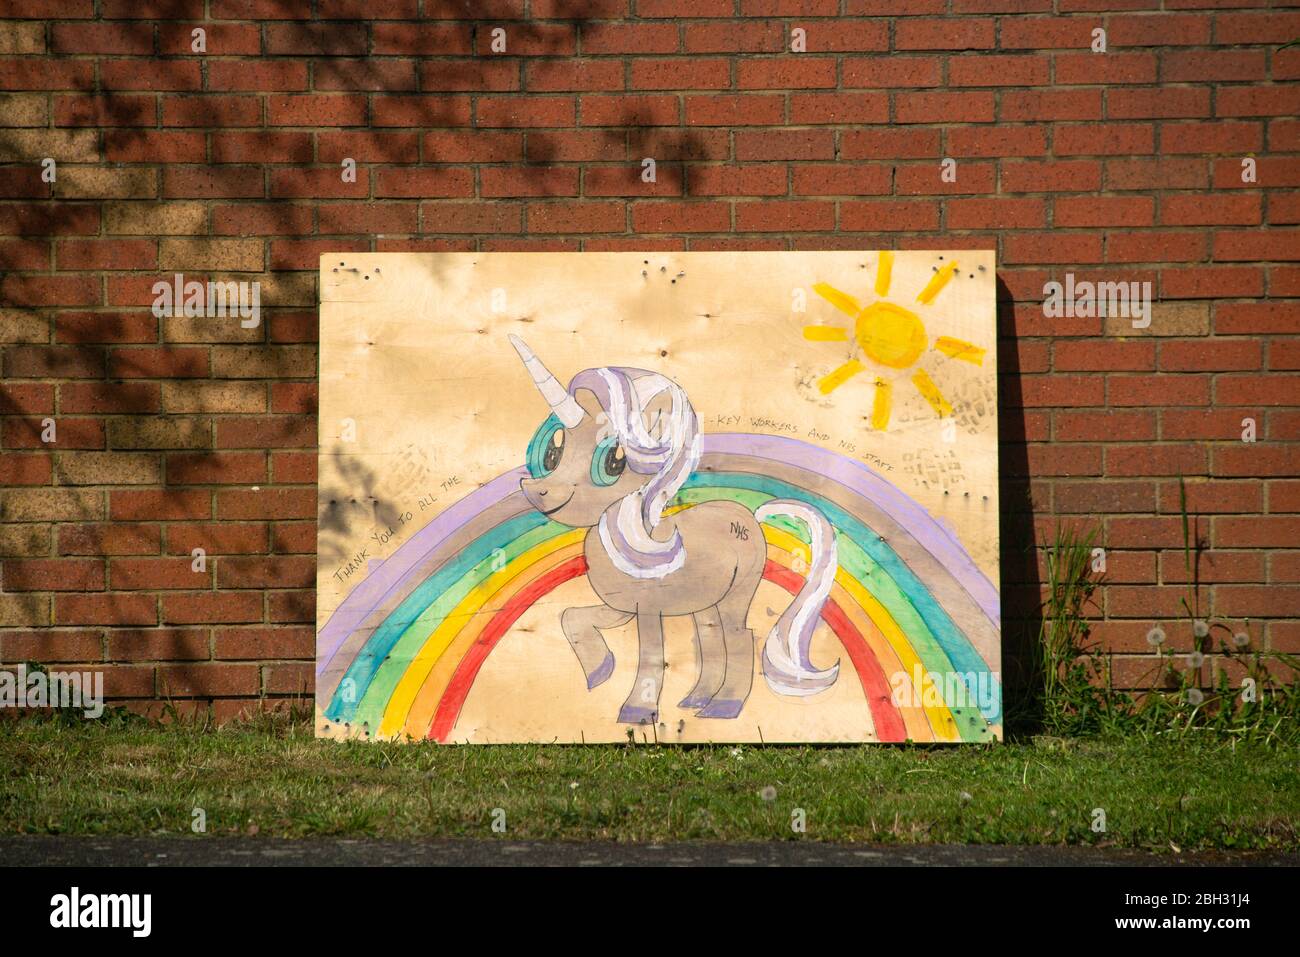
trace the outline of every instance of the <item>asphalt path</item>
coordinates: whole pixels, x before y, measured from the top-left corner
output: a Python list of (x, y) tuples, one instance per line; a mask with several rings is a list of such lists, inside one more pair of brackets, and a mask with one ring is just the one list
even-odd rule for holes
[(860, 845), (805, 842), (640, 844), (583, 842), (527, 842), (481, 840), (401, 841), (361, 839), (285, 839), (246, 837), (93, 837), (23, 835), (0, 837), (0, 866), (238, 866), (855, 866), (927, 867), (946, 866), (1186, 867), (1207, 866), (1300, 866), (1300, 852), (1152, 852), (1067, 846), (935, 845)]

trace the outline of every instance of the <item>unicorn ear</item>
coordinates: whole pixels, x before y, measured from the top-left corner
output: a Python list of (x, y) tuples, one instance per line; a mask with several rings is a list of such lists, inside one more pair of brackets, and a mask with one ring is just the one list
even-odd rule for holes
[(559, 381), (544, 365), (523, 340), (511, 333), (508, 338), (520, 357), (538, 389), (556, 416), (566, 428), (572, 429), (582, 421), (586, 413)]

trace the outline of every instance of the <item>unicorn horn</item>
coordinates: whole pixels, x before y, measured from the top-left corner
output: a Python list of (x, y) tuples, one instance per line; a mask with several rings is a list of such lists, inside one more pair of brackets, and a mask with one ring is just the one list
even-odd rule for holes
[(566, 428), (572, 429), (580, 423), (585, 415), (584, 410), (533, 352), (522, 339), (510, 333), (508, 338), (520, 357), (540, 392), (556, 416)]

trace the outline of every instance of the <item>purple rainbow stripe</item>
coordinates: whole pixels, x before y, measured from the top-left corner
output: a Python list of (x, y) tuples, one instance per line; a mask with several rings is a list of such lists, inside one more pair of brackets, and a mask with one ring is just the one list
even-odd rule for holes
[(482, 511), (494, 505), (518, 490), (520, 481), (528, 475), (526, 467), (521, 466), (492, 480), (447, 509), (418, 531), (389, 558), (384, 561), (348, 594), (320, 631), (317, 641), (317, 676), (325, 671), (338, 649), (355, 629), (399, 586), (409, 570), (419, 565), (437, 549), (466, 522)]
[[(904, 528), (950, 572), (996, 626), (1000, 627), (1000, 601), (995, 587), (976, 565), (952, 533), (915, 502), (863, 464), (795, 439), (747, 433), (708, 433), (703, 436), (703, 453), (747, 455), (776, 460), (822, 474), (867, 498)], [(447, 509), (419, 531), (350, 592), (319, 632), (317, 644), (317, 675), (324, 673), (341, 645), (356, 628), (397, 589), (408, 572), (432, 554), (469, 519), (514, 493), (527, 472), (522, 466), (497, 477)]]
[(917, 503), (879, 476), (866, 465), (795, 439), (747, 433), (711, 433), (704, 436), (704, 452), (739, 454), (772, 459), (805, 468), (838, 482), (874, 503), (901, 526), (942, 564), (975, 601), (994, 625), (1000, 627), (1000, 600), (996, 588), (980, 570), (954, 535)]

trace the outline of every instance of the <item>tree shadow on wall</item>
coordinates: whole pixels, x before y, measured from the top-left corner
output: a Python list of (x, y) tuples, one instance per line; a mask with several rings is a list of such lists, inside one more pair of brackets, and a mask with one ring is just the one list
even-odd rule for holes
[[(212, 156), (215, 136), (250, 133), (280, 136), (282, 127), (226, 124), (218, 101), (261, 98), (257, 90), (112, 89), (97, 70), (65, 89), (39, 91), (53, 110), (45, 126), (0, 130), (0, 201), (15, 202), (16, 233), (38, 240), (153, 238), (161, 246), (168, 238), (207, 239), (218, 248), (224, 241), (255, 237), (268, 243), (259, 268), (225, 273), (195, 269), (193, 279), (260, 281), (287, 293), (263, 299), (263, 321), (256, 330), (178, 334), (162, 319), (154, 338), (142, 342), (117, 332), (71, 332), (62, 314), (75, 309), (120, 316), (124, 323), (152, 304), (151, 284), (181, 270), (159, 265), (156, 274), (125, 265), (86, 266), (85, 274), (107, 277), (108, 299), (54, 301), (48, 286), (30, 277), (49, 274), (51, 264), (0, 259), (0, 305), (31, 310), (46, 320), (46, 336), (28, 344), (45, 351), (46, 373), (35, 378), (66, 384), (96, 383), (117, 389), (144, 384), (234, 381), (265, 390), (275, 381), (317, 382), (317, 372), (304, 367), (304, 351), (314, 347), (318, 334), (311, 321), (321, 295), (315, 264), (279, 255), (269, 244), (301, 238), (326, 239), (341, 252), (378, 250), (381, 241), (373, 234), (344, 232), (348, 222), (313, 229), (323, 208), (379, 200), (418, 202), (426, 197), (376, 197), (375, 168), (405, 165), (386, 156), (382, 146), (358, 142), (356, 160), (368, 179), (365, 195), (340, 197), (334, 189), (277, 190), (272, 177), (276, 171), (337, 172), (339, 167), (319, 160), (319, 136), (333, 132), (510, 132), (521, 136), (522, 151), (502, 162), (438, 163), (428, 165), (532, 170), (560, 162), (579, 170), (578, 198), (627, 202), (648, 196), (681, 199), (690, 195), (684, 162), (719, 158), (711, 139), (684, 125), (646, 126), (632, 92), (614, 89), (603, 95), (625, 98), (617, 114), (598, 126), (560, 127), (562, 133), (588, 132), (595, 142), (577, 155), (566, 153), (563, 137), (529, 127), (466, 125), (453, 101), (490, 92), (466, 88), (466, 78), (425, 88), (420, 55), (373, 56), (375, 21), (363, 22), (367, 53), (331, 53), (320, 29), (347, 26), (351, 21), (290, 19), (302, 5), (284, 0), (259, 18), (277, 29), (285, 48), (308, 60), (313, 80), (308, 89), (269, 92), (268, 99), (306, 94), (404, 94), (415, 98), (410, 126), (374, 127), (369, 99), (364, 119), (351, 126), (307, 127), (311, 148), (301, 161), (262, 164), (253, 151)], [(292, 410), (232, 414), (208, 403), (176, 413), (107, 413), (100, 445), (29, 452), (55, 457), (55, 485), (100, 493), (61, 524), (94, 524), (110, 520), (105, 486), (64, 484), (58, 476), (57, 460), (95, 450), (155, 456), (160, 468), (159, 481), (134, 487), (180, 498), (198, 487), (164, 466), (166, 456), (181, 452), (206, 465), (235, 450), (277, 449), (318, 452), (314, 435), (302, 437), (303, 419), (317, 414), (311, 397)], [(590, 7), (581, 0), (561, 0), (547, 21), (512, 19), (477, 20), (477, 2), (437, 3), (449, 19), (422, 22), (462, 25), (476, 51), (463, 57), (466, 66), (478, 65), (487, 28), (505, 26), (511, 47), (526, 52), (499, 56), (520, 70), (520, 88), (500, 95), (530, 97), (527, 65), (559, 57), (574, 63), (566, 24), (579, 45)], [(379, 476), (334, 447), (338, 483), (319, 489), (320, 562), (344, 560), (342, 540), (360, 518), (386, 526), (398, 510), (378, 497)], [(69, 188), (74, 176), (49, 185), (40, 179), (40, 161), (47, 155), (66, 168), (156, 171), (153, 194), (136, 198)], [(413, 249), (431, 241), (449, 248), (487, 249), (495, 236), (438, 231), (438, 223), (420, 223), (408, 236)], [(204, 157), (165, 164), (158, 134), (204, 134)], [(110, 207), (159, 218), (155, 234), (117, 228), (107, 221)], [(205, 73), (222, 56), (209, 37), (209, 54), (162, 53), (158, 38), (150, 64), (201, 62)], [(575, 198), (546, 177), (535, 192), (490, 201), (546, 204)], [(162, 213), (183, 203), (204, 206), (200, 229), (164, 227)], [(627, 192), (622, 191), (623, 174), (614, 174), (615, 191), (587, 192), (586, 170), (627, 165)], [(594, 235), (563, 231), (530, 234), (537, 244), (633, 238), (625, 231)], [(256, 367), (211, 368), (212, 353), (222, 347), (246, 348)], [(653, 157), (673, 189), (641, 191), (640, 158)], [(257, 437), (232, 447), (215, 437), (220, 423), (247, 423)], [(154, 8), (157, 21), (191, 21), (187, 0), (165, 0)], [(39, 419), (12, 402), (0, 410), (21, 431), (39, 430)], [(410, 65), (413, 88), (386, 89), (394, 60)], [(315, 76), (328, 64), (333, 85), (348, 88), (315, 90)], [(93, 158), (73, 139), (78, 132), (96, 138)], [(51, 52), (40, 59), (52, 65), (86, 60)], [(276, 55), (234, 57), (226, 62), (275, 63)], [(133, 595), (109, 592), (105, 599), (124, 608)], [(158, 97), (178, 111), (160, 123)], [(156, 21), (132, 21), (130, 26), (156, 33)], [(439, 280), (435, 260), (425, 259), (434, 282)], [(56, 533), (54, 554), (65, 553)]]

